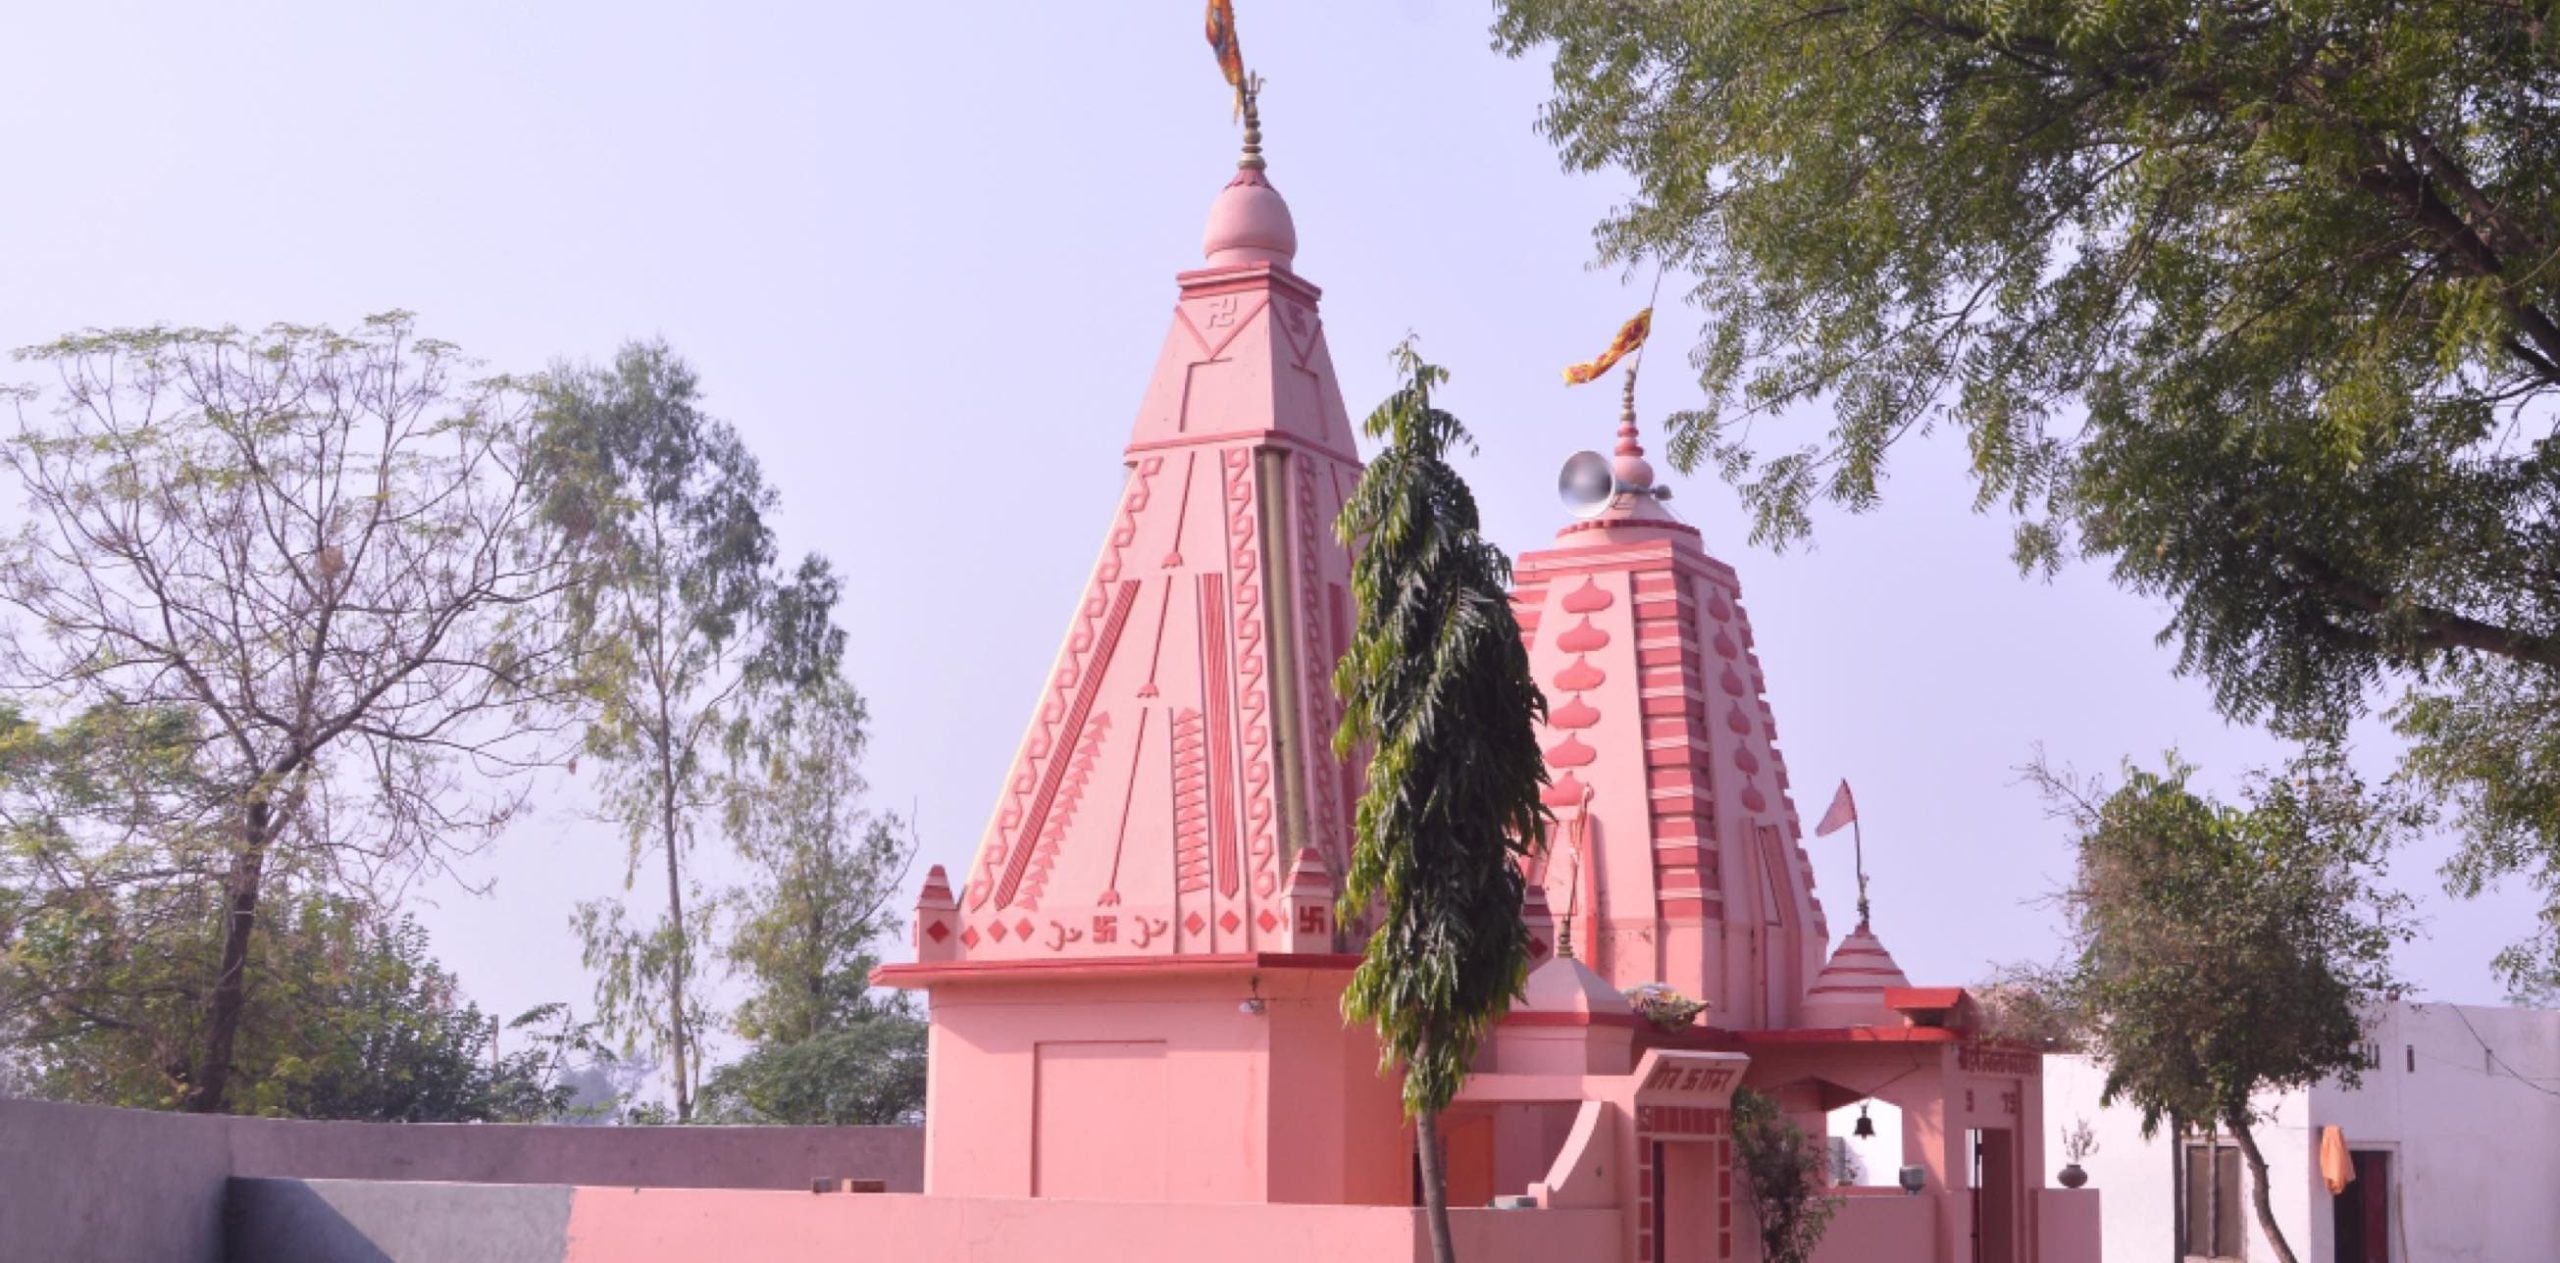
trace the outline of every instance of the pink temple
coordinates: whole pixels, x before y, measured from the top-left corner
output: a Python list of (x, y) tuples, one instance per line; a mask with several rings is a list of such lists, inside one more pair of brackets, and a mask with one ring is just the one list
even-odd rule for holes
[[(1348, 634), (1348, 558), (1330, 528), (1361, 469), (1288, 208), (1251, 153), (1212, 205), (1202, 268), (1178, 275), (1176, 309), (1123, 454), (1127, 477), (1091, 576), (962, 886), (935, 869), (916, 903), (916, 962), (882, 968), (882, 983), (930, 991), (932, 1028), (924, 1205), (998, 1197), (1011, 1217), (1094, 1199), (1172, 1208), (1292, 1203), (1292, 1230), (1317, 1233), (1314, 1207), (1375, 1214), (1414, 1203), (1414, 1143), (1370, 1032), (1344, 1023), (1338, 1006), (1362, 939), (1333, 916), (1362, 769), (1334, 757), (1332, 669)], [(1616, 436), (1609, 500), (1518, 563), (1514, 605), (1551, 713), (1543, 733), (1557, 825), (1524, 909), (1538, 963), (1445, 1121), (1453, 1206), (1522, 1208), (1459, 1212), (1470, 1259), (1727, 1260), (1758, 1254), (1734, 1194), (1728, 1108), (1737, 1087), (1761, 1089), (1817, 1137), (1831, 1112), (1862, 1104), (1898, 1109), (1900, 1146), (1879, 1187), (1850, 1190), (1822, 1259), (2056, 1261), (2094, 1256), (2095, 1194), (2041, 1189), (2040, 1057), (1982, 1038), (1962, 988), (1913, 989), (1864, 924), (1832, 955), (1737, 577), (1662, 502), (1630, 412)], [(1705, 1005), (1691, 1026), (1648, 1020), (1623, 993), (1652, 983)], [(1918, 1171), (1920, 1196), (1892, 1187), (1903, 1165)]]

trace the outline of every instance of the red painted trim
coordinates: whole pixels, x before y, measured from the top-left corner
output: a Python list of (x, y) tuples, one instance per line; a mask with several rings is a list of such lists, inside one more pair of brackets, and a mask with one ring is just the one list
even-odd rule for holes
[(1633, 1013), (1611, 1013), (1512, 1011), (1499, 1018), (1499, 1024), (1509, 1026), (1586, 1028), (1596, 1026), (1612, 1026), (1634, 1028), (1650, 1026), (1646, 1020)]
[(1903, 987), (1884, 989), (1884, 1002), (1888, 1007), (1900, 1011), (1914, 1009), (1939, 1010), (1957, 1008), (1966, 994), (1963, 987)]
[(1754, 1045), (1773, 1046), (1849, 1043), (1921, 1043), (1954, 1044), (1965, 1042), (1962, 1033), (1944, 1028), (1924, 1027), (1895, 1028), (1883, 1027), (1854, 1027), (1756, 1030), (1735, 1032), (1738, 1041), (1746, 1047)]
[(1363, 958), (1355, 953), (1228, 953), (1206, 954), (896, 963), (877, 967), (871, 978), (875, 985), (907, 990), (960, 982), (999, 982), (1017, 978), (1049, 980), (1249, 972), (1259, 970), (1302, 970), (1318, 972), (1346, 972), (1357, 967)]

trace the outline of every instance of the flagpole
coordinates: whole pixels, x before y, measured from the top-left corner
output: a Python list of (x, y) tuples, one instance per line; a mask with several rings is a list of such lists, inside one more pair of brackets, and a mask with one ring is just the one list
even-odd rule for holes
[(1858, 890), (1857, 904), (1860, 917), (1860, 929), (1867, 929), (1869, 918), (1868, 884), (1863, 864), (1862, 825), (1853, 811), (1852, 820), (1854, 849)]

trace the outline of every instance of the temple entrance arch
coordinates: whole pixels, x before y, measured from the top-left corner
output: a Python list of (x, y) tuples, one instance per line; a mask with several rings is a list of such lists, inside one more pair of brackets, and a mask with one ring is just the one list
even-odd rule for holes
[(1637, 1165), (1636, 1259), (1641, 1263), (1716, 1263), (1733, 1257), (1731, 1094), (1741, 1079), (1741, 1060), (1720, 1054), (1657, 1052), (1649, 1052), (1639, 1066), (1632, 1115)]

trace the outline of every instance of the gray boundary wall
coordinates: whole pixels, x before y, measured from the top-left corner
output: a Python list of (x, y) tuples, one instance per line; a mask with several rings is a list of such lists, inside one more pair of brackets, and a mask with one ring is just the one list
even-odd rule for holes
[(224, 1188), (230, 1177), (686, 1188), (807, 1189), (816, 1177), (879, 1178), (894, 1192), (921, 1192), (923, 1137), (920, 1127), (627, 1127), (319, 1122), (187, 1115), (0, 1099), (0, 1260), (221, 1263)]

